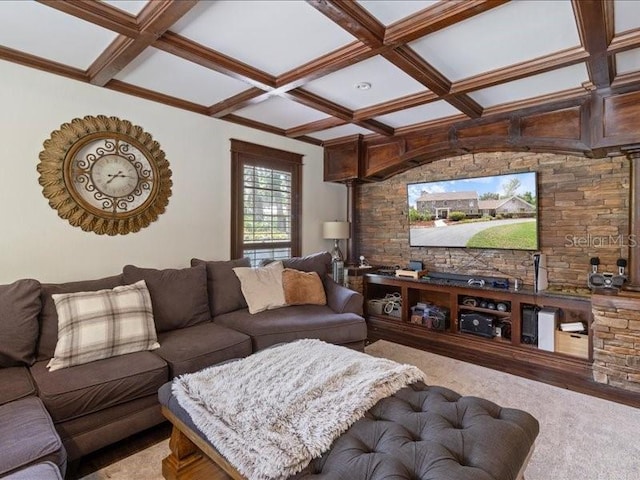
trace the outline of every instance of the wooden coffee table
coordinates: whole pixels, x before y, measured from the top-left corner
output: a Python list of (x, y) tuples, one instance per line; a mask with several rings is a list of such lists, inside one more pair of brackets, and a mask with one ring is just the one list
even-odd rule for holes
[(161, 409), (164, 416), (172, 423), (173, 427), (169, 443), (170, 453), (162, 462), (162, 476), (167, 480), (247, 480), (245, 476), (241, 475), (213, 446), (194, 431), (167, 408), (163, 405)]

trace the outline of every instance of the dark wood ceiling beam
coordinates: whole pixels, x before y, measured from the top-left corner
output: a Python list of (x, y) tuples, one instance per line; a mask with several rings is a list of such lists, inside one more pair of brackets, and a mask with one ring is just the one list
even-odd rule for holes
[(383, 123), (372, 119), (367, 120), (352, 120), (354, 124), (374, 132), (387, 136), (392, 136), (396, 133), (394, 128)]
[(277, 78), (277, 90), (273, 93), (281, 93), (301, 86), (316, 79), (377, 55), (389, 49), (389, 47), (381, 47), (377, 49), (373, 49), (359, 41), (356, 41), (295, 69), (285, 73)]
[(451, 93), (465, 93), (486, 88), (500, 84), (505, 83), (560, 68), (584, 62), (588, 59), (589, 55), (582, 47), (576, 47), (532, 60), (507, 67), (480, 74), (454, 83), (451, 87)]
[(382, 47), (385, 33), (385, 27), (373, 16), (368, 11), (352, 0), (307, 0), (308, 3), (352, 35), (372, 48)]
[(565, 102), (569, 103), (589, 97), (590, 93), (580, 86), (575, 88), (566, 90), (546, 95), (520, 101), (495, 106), (486, 108), (484, 114), (486, 116), (496, 115), (509, 112), (513, 112), (525, 109), (542, 106), (558, 102)]
[[(279, 135), (286, 136), (286, 131), (283, 129), (275, 127), (259, 122), (231, 114), (222, 118), (222, 120), (228, 121), (233, 123)], [(296, 139), (304, 142), (320, 146), (322, 145), (322, 141), (310, 137), (302, 136)]]
[(406, 46), (403, 46), (383, 54), (385, 58), (416, 80), (428, 88), (433, 92), (448, 102), (463, 113), (472, 118), (476, 118), (481, 117), (483, 109), (479, 104), (465, 94), (450, 94), (451, 86), (451, 82), (410, 48)]
[(598, 88), (610, 87), (614, 74), (607, 53), (609, 45), (613, 37), (613, 9), (606, 6), (606, 3), (601, 0), (572, 0), (573, 7), (581, 40), (586, 50), (590, 55), (587, 64), (592, 83)]
[(395, 23), (387, 27), (384, 39), (385, 45), (395, 45), (407, 43), (455, 24), (508, 2), (510, 0), (450, 0), (439, 2), (408, 18)]
[(71, 67), (39, 57), (2, 46), (0, 46), (0, 59), (38, 69), (47, 72), (63, 76), (80, 81), (87, 82), (88, 78), (85, 71)]
[(234, 123), (257, 129), (278, 135), (285, 136), (285, 130), (281, 128), (276, 127), (253, 120), (235, 115), (231, 114), (221, 118), (221, 119), (226, 121), (230, 121)]
[[(310, 4), (357, 38), (372, 48), (379, 48), (384, 45), (385, 27), (356, 2), (345, 0), (308, 0)], [(394, 49), (380, 51), (382, 56), (438, 95), (446, 95), (450, 93), (451, 82), (410, 48), (405, 45), (401, 45)], [(482, 116), (482, 107), (464, 93), (459, 95), (449, 95), (444, 99), (473, 119)], [(462, 8), (458, 13), (460, 19), (480, 13), (486, 9), (496, 7), (501, 2), (496, 2), (474, 0), (470, 9), (466, 9), (460, 2), (451, 2)], [(457, 18), (453, 13), (450, 18)], [(381, 126), (373, 125), (378, 128)]]
[(198, 104), (160, 93), (117, 80), (114, 79), (107, 83), (104, 87), (112, 90), (150, 100), (159, 103), (186, 110), (205, 115), (208, 115), (208, 108)]
[(631, 87), (635, 90), (636, 89), (640, 89), (640, 72), (633, 72), (617, 76), (612, 84), (612, 88), (618, 89), (621, 87)]
[(322, 98), (308, 91), (298, 88), (282, 93), (280, 96), (299, 103), (311, 108), (321, 111), (327, 114), (345, 121), (346, 122), (351, 122), (353, 118), (353, 113), (351, 110)]
[(640, 28), (631, 30), (619, 35), (615, 36), (610, 43), (608, 49), (609, 55), (632, 49), (639, 48), (640, 46)]
[(371, 118), (396, 112), (402, 110), (418, 106), (438, 100), (439, 97), (434, 93), (430, 91), (414, 94), (390, 101), (382, 103), (369, 107), (357, 110), (354, 113), (354, 120), (365, 120)]
[(271, 94), (260, 89), (254, 87), (209, 107), (208, 111), (210, 116), (218, 118), (221, 118), (247, 106), (259, 103), (269, 98)]
[(352, 111), (342, 106), (329, 101), (318, 96), (308, 91), (301, 89), (293, 89), (280, 95), (283, 97), (295, 101), (309, 107), (320, 111), (349, 123), (353, 123), (377, 133), (388, 136), (393, 134), (393, 128), (373, 120), (360, 120), (354, 121), (354, 115)]
[(335, 127), (345, 125), (347, 122), (334, 117), (331, 117), (319, 120), (285, 130), (286, 136), (293, 138), (297, 138), (301, 136)]
[(172, 32), (168, 31), (155, 41), (153, 46), (162, 50), (180, 57), (184, 59), (250, 84), (265, 91), (272, 91), (276, 86), (276, 78), (268, 74), (213, 50), (203, 46)]
[(139, 32), (139, 28), (135, 17), (106, 3), (92, 0), (37, 0), (41, 3), (55, 9), (94, 24), (129, 37), (135, 38)]
[(157, 1), (149, 2), (138, 15), (137, 20), (140, 31), (149, 33), (159, 37), (163, 34), (192, 9), (198, 4), (198, 0), (163, 0)]
[(131, 38), (124, 35), (119, 35), (100, 55), (91, 65), (87, 71), (90, 83), (99, 86), (103, 86), (112, 79), (151, 44), (155, 39), (155, 37), (147, 34), (141, 34), (135, 38)]
[(121, 35), (95, 60), (88, 70), (90, 81), (93, 85), (103, 86), (113, 78), (169, 28), (197, 4), (197, 0), (165, 0), (161, 2), (149, 2), (138, 17), (140, 34), (133, 38)]

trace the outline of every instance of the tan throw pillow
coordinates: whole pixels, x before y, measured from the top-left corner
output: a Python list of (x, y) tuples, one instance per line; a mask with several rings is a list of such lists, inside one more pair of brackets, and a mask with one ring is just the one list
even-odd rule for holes
[(288, 305), (302, 305), (306, 304), (319, 305), (326, 305), (326, 296), (323, 284), (317, 272), (305, 272), (293, 269), (284, 269), (282, 276), (282, 280), (285, 300)]
[(274, 309), (286, 306), (283, 290), (282, 280), (283, 263), (279, 261), (272, 263), (265, 267), (254, 268), (248, 267), (237, 267), (233, 269), (241, 284), (241, 289), (248, 306), (249, 312), (253, 314), (266, 310)]
[(137, 283), (93, 292), (83, 292), (52, 295), (58, 316), (58, 339), (53, 357), (46, 366), (52, 371), (119, 355), (158, 348), (157, 336), (154, 324), (150, 294), (143, 279)]

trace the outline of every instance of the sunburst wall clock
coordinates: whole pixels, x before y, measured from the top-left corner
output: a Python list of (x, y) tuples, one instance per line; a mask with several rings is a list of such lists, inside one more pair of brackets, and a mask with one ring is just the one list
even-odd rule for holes
[(128, 121), (99, 115), (73, 119), (70, 123), (65, 123), (44, 142), (44, 150), (40, 152), (37, 170), (40, 174), (39, 181), (50, 206), (72, 225), (99, 234), (115, 235), (136, 232), (146, 227), (165, 211), (171, 192), (171, 171), (164, 153), (157, 142), (141, 128)]

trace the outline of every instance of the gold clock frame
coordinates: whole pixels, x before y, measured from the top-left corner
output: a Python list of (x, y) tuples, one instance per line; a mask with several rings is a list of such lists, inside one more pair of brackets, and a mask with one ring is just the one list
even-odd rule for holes
[[(99, 115), (73, 119), (70, 123), (65, 123), (44, 142), (44, 150), (40, 152), (37, 169), (40, 174), (39, 182), (43, 189), (43, 194), (61, 218), (65, 219), (73, 226), (102, 235), (123, 235), (137, 231), (150, 225), (164, 212), (171, 194), (171, 171), (164, 152), (153, 138), (140, 127), (119, 118)], [(76, 189), (71, 175), (72, 163), (77, 153), (85, 146), (97, 140), (109, 140), (126, 142), (141, 152), (150, 164), (154, 180), (148, 198), (140, 205), (130, 211), (110, 212), (98, 209), (83, 199)]]

